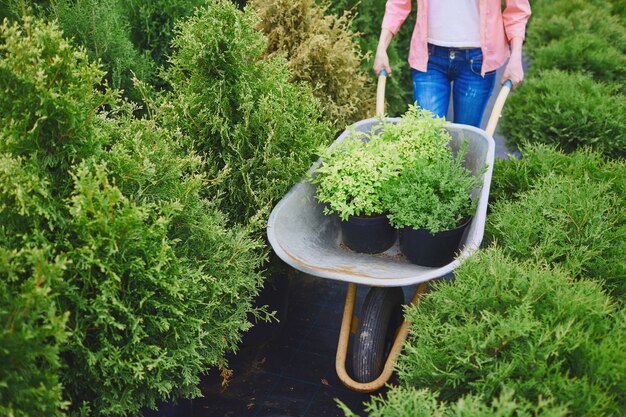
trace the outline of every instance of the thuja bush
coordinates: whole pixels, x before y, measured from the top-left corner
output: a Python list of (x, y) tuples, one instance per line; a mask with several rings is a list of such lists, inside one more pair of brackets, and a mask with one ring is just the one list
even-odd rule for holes
[(157, 68), (167, 64), (166, 59), (170, 52), (169, 46), (173, 33), (175, 20), (191, 15), (198, 5), (203, 4), (206, 0), (188, 0), (166, 1), (161, 0), (137, 1), (107, 0), (62, 0), (54, 2), (43, 2), (39, 0), (11, 0), (0, 5), (0, 16), (18, 20), (25, 14), (35, 13), (42, 18), (57, 20), (67, 37), (71, 37), (76, 44), (84, 46), (88, 51), (92, 60), (99, 59), (107, 72), (110, 85), (124, 90), (125, 96), (142, 103), (144, 96), (135, 86), (132, 79), (137, 78), (158, 88), (165, 88), (164, 82), (158, 77)]
[(591, 180), (587, 177), (575, 177), (550, 174), (535, 182), (527, 192), (518, 195), (518, 201), (500, 200), (493, 205), (488, 228), (489, 234), (501, 244), (505, 252), (518, 259), (534, 259), (552, 264), (558, 264), (578, 277), (588, 277), (604, 281), (606, 287), (618, 298), (624, 300), (626, 271), (626, 216), (623, 211), (624, 197), (612, 192), (610, 184)]
[[(413, 93), (411, 69), (408, 63), (408, 53), (416, 16), (415, 7), (392, 41), (387, 51), (393, 74), (387, 79), (386, 90), (387, 113), (395, 117), (405, 113), (408, 107), (413, 101)], [(354, 32), (359, 33), (359, 42), (361, 50), (366, 54), (362, 64), (363, 70), (375, 76), (372, 67), (380, 34), (382, 21), (385, 11), (386, 0), (332, 0), (327, 11), (341, 17), (345, 13), (354, 13), (354, 17), (351, 21)], [(325, 3), (321, 0), (317, 3)]]
[(48, 14), (50, 18), (57, 20), (66, 37), (72, 38), (75, 43), (85, 47), (92, 60), (101, 60), (107, 72), (107, 76), (112, 87), (125, 90), (126, 96), (138, 101), (141, 100), (141, 94), (134, 88), (132, 80), (133, 76), (149, 82), (153, 79), (156, 68), (149, 54), (137, 48), (133, 43), (131, 36), (131, 23), (121, 1), (117, 0), (60, 0), (50, 4)]
[[(436, 392), (426, 388), (420, 389), (408, 386), (394, 386), (383, 396), (373, 397), (366, 405), (365, 411), (369, 417), (520, 417), (524, 416), (559, 417), (568, 416), (567, 407), (554, 405), (554, 401), (544, 399), (535, 404), (520, 404), (515, 397), (515, 393), (511, 390), (504, 390), (497, 398), (487, 399), (477, 395), (470, 394), (462, 396), (458, 400), (449, 402), (438, 400)], [(340, 406), (346, 417), (359, 417), (340, 401)]]
[[(533, 17), (531, 22), (528, 26), (525, 50), (533, 57), (536, 50), (546, 46), (554, 41), (562, 41), (566, 39), (576, 38), (581, 35), (587, 35), (594, 34), (602, 39), (609, 39), (611, 47), (626, 53), (626, 28), (619, 20), (606, 6), (605, 1), (600, 5), (581, 0), (571, 1), (549, 2), (543, 1), (533, 5)], [(585, 53), (594, 53), (597, 51), (585, 51)]]
[[(141, 1), (121, 1), (120, 4), (129, 21), (131, 33), (131, 39), (134, 45), (139, 51), (147, 51), (157, 66), (163, 66), (167, 64), (167, 57), (171, 54), (170, 43), (174, 35), (174, 28), (176, 21), (192, 15), (195, 8), (206, 3), (206, 0), (145, 0)], [(156, 83), (161, 82), (155, 76)]]
[(617, 83), (626, 78), (626, 50), (621, 50), (615, 47), (612, 39), (603, 38), (594, 33), (580, 33), (574, 36), (553, 41), (547, 45), (534, 51), (532, 55), (532, 64), (534, 68), (549, 69), (553, 68), (568, 71), (579, 71), (587, 73), (596, 80)]
[[(33, 243), (30, 247), (9, 249), (7, 242), (11, 240), (11, 236), (6, 236), (4, 230), (0, 230), (0, 238), (3, 242), (0, 246), (0, 364), (0, 415), (20, 417), (37, 416), (61, 416), (66, 405), (62, 398), (62, 387), (59, 380), (59, 351), (66, 338), (65, 324), (67, 317), (58, 310), (51, 288), (62, 275), (65, 264), (65, 260), (53, 257), (49, 245)], [(4, 175), (14, 172), (6, 167), (7, 159), (0, 156), (0, 180), (2, 187), (11, 184)], [(0, 204), (5, 202), (4, 191), (0, 191)], [(8, 214), (2, 209), (2, 217)]]
[(588, 75), (577, 73), (569, 73), (558, 70), (545, 70), (532, 74), (520, 89), (520, 93), (510, 98), (501, 123), (502, 130), (510, 146), (520, 146), (523, 142), (556, 144), (563, 150), (570, 152), (582, 146), (589, 146), (608, 156), (616, 157), (626, 155), (626, 133), (623, 128), (626, 123), (626, 96), (618, 93), (620, 86), (596, 82)]
[[(0, 161), (0, 228), (3, 241), (2, 257), (9, 263), (0, 270), (9, 282), (0, 312), (41, 300), (41, 304), (20, 310), (19, 315), (8, 319), (21, 326), (18, 332), (2, 333), (2, 353), (21, 346), (24, 334), (32, 338), (34, 347), (23, 364), (16, 364), (21, 375), (17, 382), (26, 385), (24, 400), (39, 395), (52, 411), (61, 409), (59, 380), (63, 384), (62, 400), (69, 402), (69, 415), (136, 416), (143, 407), (154, 407), (159, 400), (198, 396), (199, 375), (212, 366), (225, 366), (225, 353), (234, 350), (242, 332), (251, 326), (246, 317), (260, 282), (258, 245), (243, 229), (226, 225), (226, 219), (209, 201), (199, 198), (206, 179), (202, 174), (203, 160), (180, 147), (181, 135), (157, 126), (154, 121), (134, 119), (132, 106), (117, 102), (117, 93), (101, 83), (103, 72), (89, 61), (86, 52), (74, 50), (62, 37), (58, 28), (25, 18), (23, 28), (5, 23), (0, 30), (0, 89)], [(27, 411), (39, 405), (26, 403)], [(102, 112), (105, 103), (111, 112)], [(22, 389), (18, 383), (9, 389)]]
[(518, 196), (528, 191), (541, 179), (551, 174), (576, 178), (585, 178), (608, 187), (621, 200), (621, 204), (626, 204), (626, 159), (606, 159), (603, 155), (588, 148), (581, 148), (571, 153), (565, 153), (559, 150), (555, 146), (538, 143), (539, 144), (527, 144), (522, 147), (522, 158), (497, 159), (495, 163), (490, 193), (490, 202), (502, 200), (516, 200)]
[(319, 6), (312, 0), (255, 0), (248, 3), (258, 13), (260, 20), (258, 27), (267, 37), (267, 54), (285, 56), (295, 81), (303, 81), (311, 85), (314, 95), (319, 98), (324, 110), (324, 115), (339, 131), (357, 121), (374, 115), (375, 90), (371, 71), (361, 70), (361, 63), (364, 58), (351, 27), (352, 16), (344, 14), (340, 17), (325, 14), (327, 4)]
[(261, 234), (270, 209), (305, 173), (314, 160), (318, 147), (329, 142), (332, 136), (331, 124), (323, 120), (319, 103), (308, 86), (290, 82), (292, 76), (284, 60), (279, 57), (264, 59), (266, 37), (254, 29), (259, 20), (253, 13), (240, 11), (230, 1), (212, 1), (178, 26), (177, 35), (173, 41), (174, 52), (170, 60), (171, 66), (163, 76), (171, 83), (172, 91), (166, 98), (160, 118), (168, 125), (181, 130), (189, 139), (188, 146), (199, 151), (207, 160), (207, 173), (211, 180), (207, 185), (207, 193), (219, 199), (219, 205), (235, 222), (249, 225)]
[[(456, 279), (451, 285), (440, 281), (418, 306), (407, 310), (407, 319), (412, 323), (411, 332), (397, 366), (400, 383), (402, 387), (428, 388), (435, 392), (438, 400), (454, 403), (470, 395), (484, 399), (491, 408), (508, 392), (514, 392), (516, 401), (523, 410), (541, 409), (550, 400), (552, 412), (545, 415), (587, 416), (592, 415), (621, 416), (625, 406), (623, 393), (626, 388), (626, 336), (625, 311), (617, 308), (594, 281), (574, 281), (564, 272), (525, 261), (516, 262), (506, 257), (496, 247), (478, 253), (463, 263), (455, 272)], [(513, 415), (535, 415), (521, 412)]]
[(259, 285), (257, 245), (240, 228), (226, 229), (226, 220), (211, 204), (197, 198), (204, 181), (200, 175), (188, 178), (183, 175), (186, 170), (198, 171), (199, 159), (180, 156), (169, 133), (148, 123), (135, 121), (116, 127), (110, 134), (116, 141), (100, 163), (90, 161), (80, 165), (74, 175), (74, 190), (69, 208), (76, 241), (68, 254), (77, 266), (66, 273), (68, 287), (62, 292), (75, 327), (72, 333), (72, 343), (64, 351), (67, 364), (65, 381), (70, 398), (85, 401), (101, 415), (120, 415), (137, 412), (141, 406), (154, 406), (157, 399), (198, 396), (199, 375), (210, 366), (225, 366), (225, 353), (235, 351), (241, 332), (251, 327), (246, 318)]

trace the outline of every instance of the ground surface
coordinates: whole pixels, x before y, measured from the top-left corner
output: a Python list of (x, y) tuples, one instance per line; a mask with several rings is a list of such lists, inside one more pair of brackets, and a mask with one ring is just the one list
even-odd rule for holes
[[(194, 416), (213, 417), (237, 416), (246, 417), (320, 417), (343, 416), (334, 401), (337, 397), (355, 411), (362, 411), (362, 402), (368, 399), (369, 395), (352, 392), (342, 385), (335, 373), (335, 357), (347, 284), (294, 273), (291, 280), (290, 293), (286, 317), (282, 323), (265, 329), (272, 339), (258, 345), (245, 346), (230, 363), (233, 375), (227, 388), (223, 390), (219, 378), (209, 376), (202, 387), (205, 397), (194, 402)], [(357, 295), (357, 306), (360, 306), (368, 288), (363, 288)]]

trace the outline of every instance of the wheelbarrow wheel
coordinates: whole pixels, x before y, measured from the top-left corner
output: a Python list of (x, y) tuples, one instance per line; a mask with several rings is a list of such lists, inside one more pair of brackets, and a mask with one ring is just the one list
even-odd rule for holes
[(375, 380), (381, 373), (393, 342), (396, 331), (403, 319), (402, 310), (402, 305), (404, 301), (404, 295), (401, 287), (383, 288), (372, 287), (367, 295), (361, 311), (357, 333), (354, 338), (353, 349), (353, 369), (355, 381), (366, 383)]

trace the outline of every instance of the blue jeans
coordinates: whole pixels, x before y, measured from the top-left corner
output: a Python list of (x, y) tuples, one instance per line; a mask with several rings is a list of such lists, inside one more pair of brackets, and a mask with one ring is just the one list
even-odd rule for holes
[(481, 77), (482, 53), (480, 48), (464, 49), (442, 47), (429, 44), (429, 59), (426, 73), (412, 69), (414, 98), (419, 106), (432, 112), (437, 116), (447, 118), (450, 96), (452, 92), (453, 104), (454, 122), (480, 127), (484, 112), (495, 85), (496, 77), (496, 70), (488, 72)]

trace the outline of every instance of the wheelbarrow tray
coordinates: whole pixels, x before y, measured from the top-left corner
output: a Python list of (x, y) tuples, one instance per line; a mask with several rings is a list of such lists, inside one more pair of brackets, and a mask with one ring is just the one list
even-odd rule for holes
[[(437, 268), (420, 266), (410, 263), (401, 253), (397, 242), (386, 252), (379, 254), (356, 253), (342, 244), (339, 216), (323, 214), (323, 205), (315, 199), (315, 186), (303, 180), (294, 186), (274, 208), (268, 220), (267, 233), (269, 241), (277, 255), (288, 264), (298, 270), (314, 276), (365, 285), (394, 287), (418, 284), (444, 276), (455, 269), (464, 257), (468, 256), (478, 248), (483, 238), (495, 148), (494, 139), (481, 129), (466, 125), (446, 123), (445, 128), (451, 135), (450, 146), (455, 153), (466, 138), (470, 142), (464, 164), (477, 175), (483, 165), (487, 163), (487, 169), (484, 173), (482, 187), (474, 192), (472, 198), (478, 198), (477, 209), (472, 221), (462, 237), (458, 255), (452, 262)], [(359, 121), (353, 126), (356, 131), (368, 133), (382, 122), (379, 117)], [(351, 132), (346, 129), (331, 146), (348, 138)], [(400, 118), (386, 118), (388, 122), (397, 123)], [(314, 172), (317, 162), (308, 172)]]

